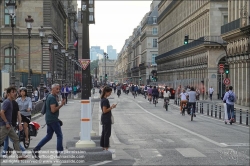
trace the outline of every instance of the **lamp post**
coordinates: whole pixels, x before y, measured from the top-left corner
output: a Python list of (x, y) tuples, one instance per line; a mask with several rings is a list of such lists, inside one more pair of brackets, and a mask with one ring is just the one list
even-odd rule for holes
[[(55, 78), (56, 80), (58, 76), (56, 75), (58, 74), (55, 67), (55, 56), (56, 56), (54, 51), (53, 50), (52, 62), (53, 60), (52, 65), (52, 85), (55, 81)], [(55, 41), (53, 45), (53, 49), (56, 50), (58, 50), (58, 43)]]
[[(50, 57), (50, 72), (52, 75), (53, 70), (52, 69), (52, 63), (53, 65), (52, 60), (52, 52), (51, 54), (52, 49), (51, 46), (53, 42), (53, 36), (49, 35), (48, 38), (49, 47)], [(51, 75), (50, 75), (51, 81), (51, 85), (53, 83)]]
[[(64, 55), (66, 51), (64, 47), (61, 48), (61, 53)], [(63, 64), (62, 62), (63, 66), (64, 69), (64, 64), (65, 64), (63, 60)], [(64, 61), (64, 56), (62, 56), (62, 57)], [(61, 84), (62, 86), (62, 81)], [(63, 70), (63, 69), (62, 68), (62, 70)], [(66, 69), (65, 68), (65, 70), (66, 70)], [(63, 80), (63, 77), (62, 78)]]
[(106, 59), (108, 59), (108, 54), (104, 52), (104, 57), (105, 63), (105, 79), (104, 84), (106, 85), (107, 78), (106, 77), (107, 77), (106, 68)]
[(34, 21), (29, 14), (27, 19), (26, 17), (25, 20), (27, 27), (28, 31), (29, 45), (29, 52), (28, 65), (29, 69), (28, 67), (28, 80), (27, 91), (27, 95), (30, 97), (32, 97), (32, 91), (31, 78), (31, 74), (30, 59), (31, 59), (30, 56), (30, 40), (31, 36), (32, 24)]
[(64, 63), (65, 64), (64, 71), (64, 78), (66, 83), (68, 81), (66, 81), (68, 77), (67, 76), (68, 65), (67, 64), (67, 60), (69, 53), (67, 52), (65, 52)]
[(41, 100), (44, 96), (44, 89), (43, 85), (44, 86), (43, 71), (43, 39), (45, 36), (45, 28), (44, 30), (42, 25), (41, 28), (39, 30), (39, 35), (41, 38), (41, 73), (40, 88), (40, 98)]
[(14, 25), (15, 27), (14, 23), (14, 19), (16, 15), (16, 10), (17, 6), (16, 5), (16, 1), (9, 0), (9, 1), (10, 2), (6, 3), (7, 9), (9, 13), (11, 22), (12, 32), (12, 65), (11, 80), (11, 86), (15, 86), (15, 81), (14, 66), (15, 62), (14, 61)]

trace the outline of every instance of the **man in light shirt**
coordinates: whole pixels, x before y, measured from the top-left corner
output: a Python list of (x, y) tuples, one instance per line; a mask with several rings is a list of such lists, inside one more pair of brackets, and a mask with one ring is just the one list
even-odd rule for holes
[(212, 86), (209, 88), (210, 100), (212, 100), (212, 97), (214, 90), (212, 87)]
[(165, 90), (163, 95), (164, 99), (164, 102), (163, 107), (165, 108), (166, 101), (168, 100), (168, 104), (171, 96), (171, 94), (168, 88), (165, 89), (167, 90)]

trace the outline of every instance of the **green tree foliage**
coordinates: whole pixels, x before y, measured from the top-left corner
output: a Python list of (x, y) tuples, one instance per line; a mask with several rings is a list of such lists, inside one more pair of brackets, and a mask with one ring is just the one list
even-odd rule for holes
[(90, 70), (93, 75), (95, 71), (94, 68), (98, 67), (98, 64), (99, 60), (98, 59), (93, 61), (90, 63)]

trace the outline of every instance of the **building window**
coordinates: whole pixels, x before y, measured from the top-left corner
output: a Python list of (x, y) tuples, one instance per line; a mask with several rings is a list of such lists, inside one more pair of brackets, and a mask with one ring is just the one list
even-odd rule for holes
[(224, 15), (224, 24), (223, 25), (227, 24), (228, 22), (228, 16), (226, 15)]
[(157, 28), (153, 28), (152, 34), (155, 35), (159, 34), (158, 33), (158, 29)]
[(157, 46), (157, 39), (153, 39), (153, 47), (156, 48)]
[[(12, 49), (10, 46), (8, 49), (7, 47), (4, 51), (4, 64), (5, 68), (11, 70), (12, 60)], [(15, 71), (16, 61), (16, 51), (14, 48), (14, 69)]]
[(153, 24), (157, 24), (157, 18), (155, 17), (153, 17)]
[[(4, 15), (4, 25), (7, 26), (11, 26), (10, 23), (11, 25), (10, 17), (6, 4), (7, 2), (8, 4), (9, 0), (5, 0), (5, 4)], [(16, 18), (15, 16), (13, 24), (14, 23), (15, 25), (16, 21)], [(15, 0), (14, 1), (15, 3)]]
[(155, 59), (155, 57), (158, 55), (156, 54), (152, 54), (151, 64), (152, 62), (152, 64), (156, 64)]

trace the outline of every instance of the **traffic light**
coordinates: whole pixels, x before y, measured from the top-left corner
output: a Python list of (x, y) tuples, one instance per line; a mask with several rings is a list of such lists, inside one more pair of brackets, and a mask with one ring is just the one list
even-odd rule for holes
[(228, 77), (229, 75), (229, 66), (230, 65), (226, 64), (224, 66), (224, 71), (226, 75), (226, 78), (230, 78)]
[(225, 69), (225, 73), (228, 74), (229, 74), (229, 69)]
[(139, 80), (141, 81), (142, 80), (140, 76)]
[(105, 74), (105, 78), (107, 79), (107, 74)]
[(189, 36), (190, 35), (185, 35), (184, 41), (184, 45), (188, 44)]

